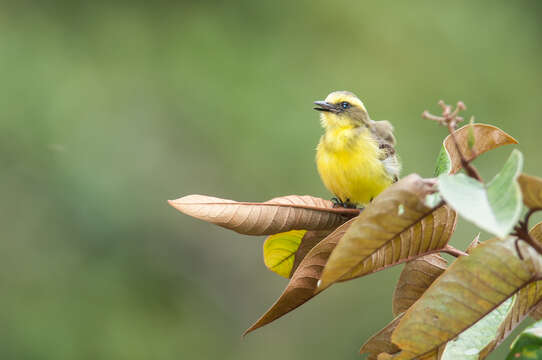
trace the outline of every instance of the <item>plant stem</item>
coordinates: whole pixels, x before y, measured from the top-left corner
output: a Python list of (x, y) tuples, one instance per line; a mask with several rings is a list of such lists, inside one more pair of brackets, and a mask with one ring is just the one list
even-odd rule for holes
[(532, 238), (529, 232), (529, 222), (530, 218), (534, 213), (542, 210), (542, 208), (529, 209), (523, 220), (519, 221), (517, 225), (514, 227), (514, 231), (513, 235), (517, 237), (515, 244), (516, 250), (520, 259), (523, 260), (523, 257), (520, 251), (518, 244), (519, 240), (524, 241), (537, 251), (538, 253), (542, 255), (542, 244)]
[(459, 112), (466, 109), (466, 107), (464, 103), (460, 101), (457, 103), (456, 107), (452, 112), (452, 107), (441, 100), (437, 103), (443, 109), (442, 116), (437, 116), (430, 114), (427, 110), (423, 112), (422, 117), (431, 120), (439, 122), (442, 125), (447, 127), (453, 142), (459, 155), (462, 167), (466, 171), (467, 175), (482, 183), (483, 183), (483, 180), (476, 168), (466, 159), (461, 150), (455, 135), (456, 127), (458, 122), (463, 121), (463, 118), (458, 116)]
[(458, 258), (456, 257), (464, 256), (468, 256), (468, 254), (450, 245), (448, 245), (441, 251)]

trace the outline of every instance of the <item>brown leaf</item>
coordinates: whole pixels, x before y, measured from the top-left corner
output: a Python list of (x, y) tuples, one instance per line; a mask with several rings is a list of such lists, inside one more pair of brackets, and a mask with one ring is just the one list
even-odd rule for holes
[(253, 235), (270, 235), (293, 230), (332, 230), (343, 223), (349, 218), (359, 214), (359, 209), (333, 208), (333, 202), (319, 198), (310, 196), (300, 196), (294, 195), (275, 198), (263, 203), (240, 202), (201, 195), (190, 195), (168, 202), (178, 210), (186, 214), (197, 218), (235, 231), (242, 234)]
[(398, 316), (381, 330), (370, 338), (360, 349), (360, 354), (366, 353), (370, 355), (366, 358), (369, 360), (375, 360), (380, 359), (379, 354), (386, 353), (391, 355), (396, 353), (400, 351), (400, 350), (396, 345), (391, 342), (391, 336), (393, 331), (399, 322), (402, 316), (402, 314)]
[[(475, 141), (472, 149), (469, 148), (468, 139), (469, 129), (470, 125), (466, 125), (455, 131), (455, 135), (459, 146), (467, 161), (473, 160), (478, 156), (488, 151), (507, 144), (517, 144), (518, 142), (511, 136), (502, 130), (494, 126), (479, 123), (472, 125), (472, 129)], [(444, 139), (444, 145), (451, 159), (451, 173), (453, 174), (459, 171), (462, 167), (459, 155), (450, 134)]]
[(495, 309), (512, 296), (539, 279), (542, 274), (542, 260), (533, 248), (523, 243), (519, 244), (524, 260), (520, 260), (516, 251), (514, 238), (500, 239), (496, 238), (487, 241), (474, 248), (469, 256), (460, 257), (434, 282), (418, 301), (407, 310), (392, 335), (392, 342), (402, 349), (392, 359), (415, 359), (432, 352), (456, 337)]
[(310, 250), (323, 239), (327, 237), (332, 231), (330, 230), (323, 230), (321, 231), (307, 231), (303, 238), (299, 247), (294, 256), (294, 262), (293, 267), (291, 271), (290, 278), (293, 275), (301, 262), (305, 257)]
[(425, 291), (440, 274), (445, 271), (447, 264), (446, 260), (437, 254), (430, 254), (416, 259), (407, 263), (402, 272), (394, 293), (393, 306), (393, 312), (396, 318), (380, 331), (369, 339), (360, 350), (361, 354), (365, 353), (369, 354), (368, 360), (376, 360), (381, 353), (393, 354), (401, 351), (396, 345), (391, 342), (391, 334), (399, 322), (402, 316), (402, 312), (408, 309)]
[(542, 179), (537, 177), (532, 176), (525, 174), (521, 174), (518, 178), (519, 185), (520, 185), (523, 197), (523, 201), (526, 206), (531, 209), (537, 209), (542, 208)]
[(433, 191), (433, 186), (415, 173), (402, 179), (385, 190), (366, 207), (356, 219), (332, 253), (323, 271), (321, 281), (317, 291), (321, 291), (340, 279), (353, 270), (403, 232), (409, 230), (422, 219), (435, 210), (427, 207), (424, 202), (425, 196)]
[(324, 239), (314, 246), (303, 259), (295, 271), (286, 288), (278, 299), (267, 311), (264, 315), (253, 324), (250, 328), (245, 331), (244, 335), (273, 321), (303, 304), (314, 296), (314, 291), (319, 280), (323, 268), (332, 250), (355, 219), (351, 219), (339, 227)]
[(413, 259), (417, 257), (444, 249), (453, 234), (457, 220), (457, 213), (447, 206), (442, 206), (424, 217), (418, 222), (392, 239), (358, 265), (341, 277), (340, 281), (344, 281), (360, 277)]
[(402, 272), (394, 292), (392, 305), (394, 316), (397, 316), (405, 311), (419, 299), (436, 278), (442, 274), (446, 269), (447, 265), (447, 261), (438, 254), (431, 254), (416, 259), (407, 263)]
[[(376, 257), (368, 257), (359, 268), (359, 271), (351, 276), (357, 277), (382, 270), (390, 266), (410, 260), (415, 257), (434, 252), (445, 247), (453, 232), (456, 221), (456, 215), (454, 211), (444, 206), (425, 217), (422, 221), (420, 227), (423, 231), (414, 230), (405, 235), (397, 237), (397, 240), (384, 247), (376, 253)], [(355, 219), (351, 219), (321, 241), (303, 258), (297, 271), (293, 275), (288, 286), (278, 300), (246, 333), (265, 325), (306, 302), (315, 295), (310, 291), (314, 291), (324, 266), (331, 252)], [(313, 262), (318, 259), (318, 266)], [(311, 275), (307, 277), (307, 271)]]

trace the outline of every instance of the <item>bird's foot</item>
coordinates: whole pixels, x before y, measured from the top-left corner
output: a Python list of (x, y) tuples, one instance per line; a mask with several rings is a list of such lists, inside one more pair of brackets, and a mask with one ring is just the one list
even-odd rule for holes
[(336, 197), (333, 197), (331, 200), (331, 201), (333, 204), (333, 208), (344, 207), (343, 204), (343, 202)]
[(348, 199), (344, 202), (339, 199), (340, 198), (335, 197), (331, 199), (331, 201), (333, 204), (333, 208), (343, 207), (344, 208), (355, 209), (357, 208), (356, 204), (350, 202), (350, 199)]

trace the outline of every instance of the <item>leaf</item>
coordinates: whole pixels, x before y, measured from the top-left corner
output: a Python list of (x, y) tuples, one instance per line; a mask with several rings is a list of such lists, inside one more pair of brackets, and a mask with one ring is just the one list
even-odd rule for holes
[[(378, 251), (403, 232), (409, 229), (434, 210), (423, 203), (426, 195), (432, 192), (432, 185), (414, 173), (404, 178), (387, 188), (368, 205), (355, 220), (331, 254), (322, 274), (321, 281), (317, 291), (321, 291), (342, 278), (356, 267), (362, 265), (363, 261)], [(403, 206), (402, 214), (398, 213), (399, 204)]]
[(341, 277), (340, 281), (344, 281), (360, 277), (413, 259), (423, 255), (442, 250), (446, 247), (455, 229), (457, 218), (455, 211), (446, 206), (443, 206), (428, 214), (407, 230), (402, 232), (384, 245), (379, 249)]
[[(495, 337), (492, 342), (485, 347), (481, 353), (480, 359), (483, 359), (501, 343), (505, 340), (510, 333), (529, 315), (536, 314), (536, 310), (541, 306), (542, 298), (542, 281), (536, 281), (522, 288), (517, 294), (514, 299), (513, 306), (504, 321), (500, 324)], [(542, 241), (542, 223), (539, 223), (530, 230), (530, 234), (535, 240)]]
[(393, 306), (394, 320), (376, 334), (371, 337), (360, 349), (360, 354), (366, 353), (369, 354), (368, 360), (376, 360), (379, 354), (384, 353), (393, 354), (401, 350), (391, 342), (391, 334), (399, 322), (402, 316), (402, 312), (415, 302), (438, 276), (446, 269), (447, 261), (437, 254), (430, 254), (411, 261), (406, 264), (402, 272), (394, 293)]
[(519, 184), (523, 195), (523, 201), (526, 206), (531, 209), (537, 209), (542, 208), (542, 179), (537, 177), (532, 176), (525, 174), (521, 174), (518, 179)]
[(314, 296), (314, 291), (320, 278), (322, 270), (332, 250), (355, 220), (351, 219), (339, 227), (324, 239), (314, 246), (303, 259), (295, 271), (286, 288), (276, 302), (268, 309), (264, 315), (253, 324), (250, 328), (245, 331), (244, 335), (273, 321), (303, 304)]
[(514, 150), (501, 170), (489, 184), (485, 185), (463, 174), (451, 175), (443, 174), (438, 177), (438, 183), (440, 194), (449, 205), (467, 220), (485, 230), (502, 238), (507, 236), (519, 219), (522, 207), (521, 191), (516, 180), (521, 170), (523, 163), (523, 156), (518, 150)]
[[(455, 131), (454, 135), (462, 152), (468, 161), (475, 159), (478, 156), (488, 151), (504, 145), (518, 143), (515, 139), (497, 127), (485, 124), (468, 124)], [(445, 139), (437, 160), (437, 164), (435, 172), (435, 176), (443, 174), (456, 174), (461, 168), (461, 161), (451, 135), (448, 135)], [(469, 147), (469, 137), (472, 144), (472, 148)], [(469, 136), (469, 131), (472, 135)]]
[(294, 256), (294, 263), (292, 268), (290, 272), (290, 277), (291, 277), (309, 251), (317, 244), (333, 232), (330, 230), (324, 230), (322, 231), (308, 231), (303, 238), (299, 247)]
[(416, 301), (420, 298), (433, 281), (445, 271), (447, 266), (447, 261), (438, 254), (432, 254), (417, 258), (407, 263), (402, 271), (394, 292), (392, 306), (394, 316), (397, 316), (405, 311)]
[[(372, 256), (367, 258), (354, 272), (345, 275), (355, 278), (382, 270), (390, 266), (410, 260), (414, 257), (437, 251), (445, 247), (453, 232), (456, 221), (456, 213), (444, 205), (433, 213), (427, 215), (416, 228), (399, 236), (382, 248)], [(272, 321), (301, 305), (316, 295), (314, 291), (322, 271), (311, 262), (310, 257), (316, 257), (323, 268), (331, 252), (348, 229), (356, 219), (351, 219), (321, 241), (309, 252), (293, 275), (288, 286), (276, 303), (258, 321), (260, 325), (250, 329), (251, 331)], [(311, 279), (305, 278), (307, 270), (300, 269), (310, 267)], [(301, 294), (299, 298), (295, 298), (296, 294)], [(344, 278), (340, 281), (350, 280), (348, 278)], [(295, 287), (303, 287), (303, 291)]]
[(327, 230), (320, 231), (293, 230), (269, 236), (264, 242), (263, 249), (264, 263), (270, 270), (284, 277), (289, 278), (290, 276), (297, 267), (303, 258), (312, 247), (332, 232)]
[(492, 311), (523, 288), (540, 278), (542, 271), (542, 258), (529, 246), (523, 243), (518, 244), (525, 259), (520, 260), (516, 252), (514, 238), (501, 239), (495, 238), (481, 244), (472, 250), (471, 255), (458, 258), (430, 287), (424, 294), (405, 314), (392, 335), (392, 341), (403, 351), (394, 356), (395, 360), (413, 359), (433, 352), (442, 345), (453, 339)]
[(525, 360), (542, 359), (542, 321), (540, 321), (535, 323), (526, 329), (519, 335), (517, 336), (512, 345), (510, 352), (505, 360)]
[(186, 214), (197, 218), (235, 231), (242, 234), (253, 235), (270, 235), (292, 230), (332, 230), (343, 223), (350, 217), (357, 216), (359, 209), (333, 208), (333, 202), (310, 196), (301, 196), (293, 195), (275, 198), (263, 203), (240, 202), (201, 195), (190, 195), (168, 202), (176, 209)]
[(288, 278), (294, 263), (294, 256), (299, 247), (303, 238), (307, 232), (307, 230), (293, 230), (269, 236), (265, 241), (263, 245), (263, 250), (264, 262), (267, 268), (281, 276)]
[(393, 355), (401, 350), (391, 342), (391, 336), (397, 325), (401, 319), (402, 315), (401, 314), (395, 318), (395, 319), (374, 335), (362, 346), (360, 350), (360, 354), (370, 354), (367, 358), (369, 360), (377, 360), (379, 354), (385, 353)]
[(482, 358), (479, 353), (485, 347), (490, 344), (497, 334), (499, 326), (510, 312), (515, 296), (508, 299), (503, 303), (454, 339), (447, 343), (444, 351), (441, 360), (454, 360), (458, 359), (471, 360), (477, 360)]

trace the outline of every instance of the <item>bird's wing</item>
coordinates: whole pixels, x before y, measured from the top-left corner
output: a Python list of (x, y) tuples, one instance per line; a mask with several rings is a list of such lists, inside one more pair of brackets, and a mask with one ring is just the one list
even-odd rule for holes
[(390, 122), (385, 120), (381, 121), (375, 121), (371, 120), (371, 129), (374, 135), (380, 140), (388, 143), (393, 146), (394, 146), (396, 142), (393, 132), (394, 128)]
[(371, 130), (377, 141), (379, 148), (381, 151), (380, 159), (387, 173), (396, 181), (399, 175), (401, 167), (399, 160), (396, 154), (395, 147), (396, 140), (393, 134), (393, 125), (388, 121), (371, 121)]

